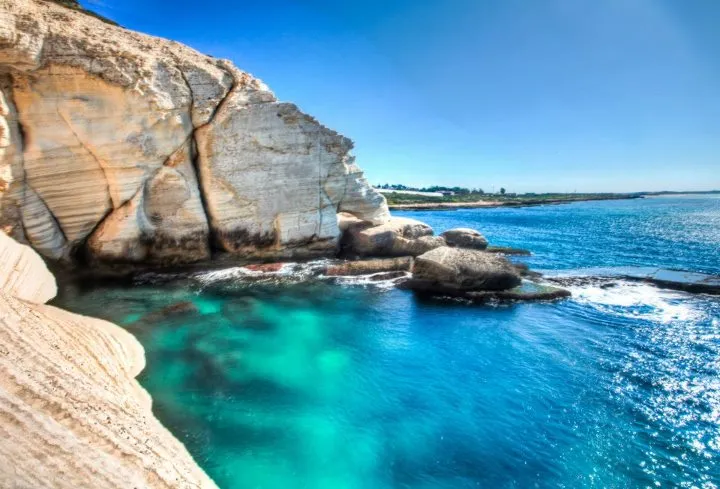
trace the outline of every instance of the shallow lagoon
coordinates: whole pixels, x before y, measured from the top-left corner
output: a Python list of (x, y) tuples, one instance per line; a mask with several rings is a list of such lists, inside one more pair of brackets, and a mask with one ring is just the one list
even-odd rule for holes
[[(108, 318), (128, 327), (147, 348), (148, 366), (140, 380), (153, 396), (155, 413), (181, 440), (222, 488), (280, 488), (651, 487), (719, 487), (720, 473), (720, 304), (719, 298), (662, 290), (643, 283), (590, 284), (575, 287), (573, 299), (553, 303), (471, 306), (460, 302), (422, 301), (385, 283), (346, 283), (248, 284), (232, 273), (209, 272), (167, 281), (145, 278), (134, 286), (104, 285), (66, 287), (58, 303), (72, 310)], [(482, 229), (494, 244), (530, 248), (536, 253), (526, 261), (536, 268), (559, 270), (615, 266), (658, 266), (720, 274), (720, 199), (677, 197), (631, 201), (593, 202), (531, 208), (403, 213), (431, 223), (438, 231), (460, 225)], [(174, 313), (157, 313), (165, 307), (181, 303)]]

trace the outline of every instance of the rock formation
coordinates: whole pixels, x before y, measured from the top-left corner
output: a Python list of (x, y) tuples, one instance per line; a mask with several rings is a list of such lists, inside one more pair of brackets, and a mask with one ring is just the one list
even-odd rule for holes
[(21, 489), (48, 488), (74, 489), (82, 487), (105, 488), (215, 488), (211, 480), (199, 469), (184, 447), (152, 415), (150, 398), (134, 378), (144, 367), (144, 351), (134, 337), (119, 327), (107, 322), (74, 314), (42, 303), (55, 296), (55, 280), (36, 253), (28, 247), (17, 243), (0, 232), (0, 380), (0, 487)]
[(445, 240), (449, 246), (482, 250), (486, 249), (488, 245), (488, 241), (482, 234), (475, 230), (467, 228), (455, 228), (444, 232), (441, 235)]
[(351, 156), (352, 141), (323, 126), (291, 104), (280, 103), (263, 83), (225, 61), (201, 54), (180, 44), (129, 31), (77, 11), (37, 0), (0, 0), (0, 192), (6, 187), (0, 210), (0, 224), (18, 239), (27, 242), (46, 257), (64, 261), (80, 256), (99, 263), (171, 264), (197, 261), (208, 257), (214, 249), (247, 255), (291, 257), (334, 254), (339, 236), (336, 214), (342, 210), (377, 225), (390, 218), (384, 198), (370, 187)]
[(384, 224), (378, 225), (349, 216), (340, 214), (340, 228), (344, 231), (341, 246), (344, 254), (351, 256), (418, 256), (428, 251), (446, 244), (442, 237), (433, 236), (434, 231), (429, 225), (413, 219), (394, 217)]
[(441, 247), (432, 250), (416, 258), (413, 270), (413, 277), (409, 282), (408, 287), (417, 290), (445, 293), (476, 291), (500, 291), (510, 289), (521, 284), (521, 278), (518, 272), (504, 257), (476, 250), (447, 247)]

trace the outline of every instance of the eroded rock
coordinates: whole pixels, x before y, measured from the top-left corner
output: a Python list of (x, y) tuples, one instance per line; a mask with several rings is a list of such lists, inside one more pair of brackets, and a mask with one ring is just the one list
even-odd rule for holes
[(195, 463), (183, 445), (168, 432), (153, 416), (150, 397), (135, 379), (145, 366), (144, 350), (136, 339), (125, 330), (108, 322), (74, 314), (42, 303), (56, 296), (55, 280), (37, 253), (0, 232), (0, 414), (0, 487), (72, 489), (82, 487), (117, 489), (131, 487), (164, 488), (214, 488), (214, 484)]
[(468, 228), (455, 228), (444, 232), (441, 235), (445, 240), (449, 246), (464, 248), (483, 250), (487, 248), (489, 242), (482, 234), (475, 230)]
[(417, 256), (446, 244), (442, 237), (434, 236), (432, 228), (426, 224), (413, 219), (396, 217), (392, 217), (386, 224), (377, 225), (364, 221), (350, 222), (349, 218), (344, 218), (346, 230), (343, 235), (341, 246), (344, 253), (349, 255), (366, 256)]
[(264, 83), (234, 67), (230, 62), (206, 56), (180, 44), (119, 28), (82, 13), (38, 0), (0, 0), (0, 133), (0, 192), (5, 192), (0, 206), (0, 224), (31, 244), (47, 258), (67, 259), (86, 246), (92, 263), (146, 263), (170, 265), (207, 259), (213, 245), (224, 251), (245, 255), (282, 257), (328, 255), (335, 253), (340, 236), (335, 213), (345, 211), (378, 225), (390, 218), (384, 197), (371, 188), (354, 162), (350, 140), (323, 126), (291, 104), (279, 103)]
[(517, 270), (503, 257), (476, 250), (447, 247), (441, 247), (432, 250), (416, 258), (413, 270), (413, 278), (408, 282), (407, 287), (414, 289), (441, 293), (446, 292), (450, 293), (458, 291), (491, 291), (506, 290), (520, 285), (521, 279)]

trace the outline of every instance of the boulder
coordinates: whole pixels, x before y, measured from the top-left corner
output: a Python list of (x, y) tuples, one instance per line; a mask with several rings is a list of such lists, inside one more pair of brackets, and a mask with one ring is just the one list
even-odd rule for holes
[(364, 256), (417, 256), (446, 244), (442, 237), (434, 236), (432, 228), (426, 224), (413, 219), (392, 217), (387, 223), (375, 226), (366, 221), (357, 221), (346, 224), (346, 229), (341, 242), (342, 251), (347, 255)]
[(506, 290), (520, 285), (521, 278), (517, 270), (503, 257), (476, 250), (448, 247), (441, 247), (432, 250), (416, 258), (413, 270), (413, 277), (406, 286), (410, 288), (438, 293), (464, 291), (493, 291)]
[(449, 246), (463, 248), (483, 250), (487, 248), (488, 244), (487, 239), (482, 234), (475, 230), (468, 228), (456, 228), (443, 232), (441, 235), (445, 240)]

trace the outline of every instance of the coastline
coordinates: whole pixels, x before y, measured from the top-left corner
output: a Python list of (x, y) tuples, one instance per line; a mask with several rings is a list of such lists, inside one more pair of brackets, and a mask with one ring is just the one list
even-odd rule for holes
[(545, 205), (556, 205), (587, 201), (610, 200), (627, 200), (632, 199), (645, 198), (645, 195), (625, 195), (621, 196), (604, 196), (561, 199), (529, 199), (518, 201), (489, 201), (463, 202), (414, 203), (406, 204), (388, 204), (389, 210), (403, 210), (407, 211), (420, 210), (450, 210), (480, 208), (515, 207), (527, 207)]

